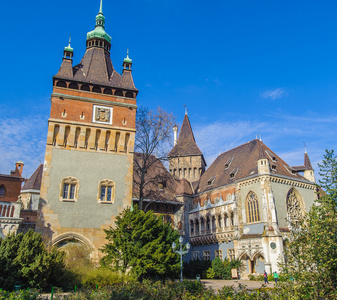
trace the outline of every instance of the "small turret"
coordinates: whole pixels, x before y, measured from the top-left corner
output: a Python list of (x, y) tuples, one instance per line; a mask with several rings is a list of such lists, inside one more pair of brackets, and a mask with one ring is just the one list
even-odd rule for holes
[(72, 60), (73, 56), (73, 48), (71, 46), (71, 35), (69, 38), (69, 42), (68, 47), (67, 45), (64, 49), (64, 59), (68, 59)]
[(132, 63), (132, 59), (129, 58), (129, 49), (127, 49), (127, 55), (125, 59), (124, 57), (123, 64), (123, 74), (125, 70), (130, 70), (131, 72)]

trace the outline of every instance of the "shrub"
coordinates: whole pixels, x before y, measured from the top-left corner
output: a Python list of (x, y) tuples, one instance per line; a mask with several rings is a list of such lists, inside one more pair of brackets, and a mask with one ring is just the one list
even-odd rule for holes
[(200, 278), (207, 278), (207, 271), (212, 265), (211, 266), (211, 261), (207, 260), (193, 259), (188, 262), (184, 262), (183, 268), (184, 276), (187, 278), (195, 279), (198, 274), (202, 277)]
[(214, 270), (212, 269), (214, 268), (209, 268), (207, 271), (207, 277), (208, 279), (212, 279), (216, 277), (216, 274)]
[(129, 282), (133, 280), (130, 276), (119, 273), (115, 271), (111, 271), (110, 269), (102, 268), (93, 268), (84, 273), (82, 279), (82, 284), (85, 288), (86, 287), (96, 288), (96, 286), (99, 288), (106, 287), (118, 284)]
[(14, 292), (9, 292), (0, 290), (0, 299), (26, 300), (34, 300), (38, 299), (39, 294), (37, 290), (33, 289), (29, 290), (22, 290)]

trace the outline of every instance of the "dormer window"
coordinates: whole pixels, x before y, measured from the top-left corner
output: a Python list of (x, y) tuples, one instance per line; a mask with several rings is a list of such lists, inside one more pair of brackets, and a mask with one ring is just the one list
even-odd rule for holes
[(230, 158), (230, 160), (229, 158), (225, 164), (225, 169), (228, 169), (233, 159), (233, 157)]
[(207, 182), (207, 185), (210, 186), (213, 184), (215, 177), (211, 177)]
[(237, 169), (233, 169), (230, 174), (230, 178), (234, 178), (238, 170), (238, 167)]
[(276, 169), (276, 165), (272, 165), (272, 170), (275, 171), (276, 171), (277, 167)]
[(270, 158), (273, 162), (276, 162), (277, 160), (275, 155), (266, 150), (265, 151), (266, 153)]
[(158, 183), (158, 188), (159, 190), (163, 190), (166, 186), (166, 182), (164, 181), (162, 181)]

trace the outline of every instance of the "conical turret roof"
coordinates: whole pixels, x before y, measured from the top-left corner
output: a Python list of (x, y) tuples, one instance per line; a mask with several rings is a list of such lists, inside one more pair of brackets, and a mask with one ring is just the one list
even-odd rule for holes
[(177, 142), (177, 143), (173, 148), (168, 155), (168, 157), (185, 156), (190, 156), (203, 155), (199, 148), (198, 147), (195, 141), (194, 135), (191, 127), (189, 119), (187, 114), (185, 114)]

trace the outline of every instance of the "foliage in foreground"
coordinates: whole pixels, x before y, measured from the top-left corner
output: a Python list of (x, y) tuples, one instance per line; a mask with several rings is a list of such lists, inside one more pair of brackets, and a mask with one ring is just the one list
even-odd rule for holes
[(242, 261), (233, 259), (234, 260), (230, 261), (226, 258), (222, 261), (219, 257), (216, 257), (212, 262), (212, 267), (210, 267), (207, 271), (207, 278), (212, 279), (214, 278), (219, 279), (223, 279), (227, 280), (232, 279), (231, 273), (231, 269), (237, 269), (241, 267), (242, 265)]
[(30, 230), (25, 234), (21, 233), (15, 236), (14, 234), (7, 236), (5, 240), (0, 240), (0, 268), (1, 272), (0, 287), (7, 290), (12, 290), (15, 284), (21, 284), (23, 288), (28, 288), (48, 289), (54, 285), (63, 285), (66, 274), (63, 261), (64, 256), (63, 252), (59, 252), (55, 249), (47, 250), (43, 243), (41, 235)]
[(288, 286), (294, 295), (307, 295), (308, 299), (330, 299), (336, 293), (337, 277), (337, 161), (333, 150), (330, 151), (326, 150), (322, 164), (319, 164), (321, 177), (320, 184), (326, 193), (320, 193), (316, 205), (313, 205), (308, 214), (301, 220), (297, 223), (293, 224), (293, 229), (288, 243), (286, 243), (285, 252), (286, 263), (283, 271), (295, 280), (296, 284)]
[(101, 259), (101, 265), (125, 273), (129, 271), (133, 276), (139, 280), (148, 278), (160, 280), (164, 280), (167, 278), (173, 278), (177, 276), (179, 269), (178, 255), (172, 252), (171, 246), (173, 242), (178, 242), (178, 234), (176, 230), (172, 229), (170, 224), (164, 222), (162, 217), (154, 215), (153, 211), (143, 212), (136, 206), (133, 210), (129, 209), (124, 210), (116, 219), (115, 229), (111, 228), (105, 231), (108, 242), (101, 251), (107, 255)]
[[(56, 300), (60, 299), (67, 300), (127, 300), (131, 299), (136, 300), (141, 300), (145, 299), (150, 300), (238, 300), (290, 300), (313, 299), (308, 295), (299, 293), (299, 291), (293, 292), (294, 282), (285, 282), (277, 286), (273, 289), (262, 285), (261, 288), (254, 290), (248, 290), (245, 285), (240, 284), (235, 288), (232, 286), (225, 286), (216, 292), (210, 288), (205, 288), (202, 284), (195, 281), (171, 282), (167, 282), (165, 285), (161, 282), (152, 282), (145, 280), (143, 283), (135, 282), (119, 285), (115, 285), (109, 288), (104, 288), (96, 290), (88, 289), (79, 290), (78, 292), (68, 293), (55, 293), (53, 299)], [(32, 291), (22, 291), (14, 293), (0, 292), (0, 299), (8, 299), (35, 300), (39, 299), (36, 292)], [(320, 299), (336, 299), (336, 293), (330, 297)]]

